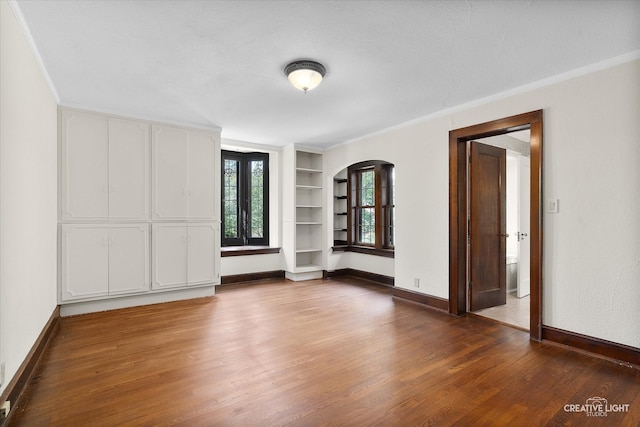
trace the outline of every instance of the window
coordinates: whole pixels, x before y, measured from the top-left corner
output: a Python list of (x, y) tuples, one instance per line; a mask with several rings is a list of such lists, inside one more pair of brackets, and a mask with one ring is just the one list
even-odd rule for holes
[(355, 171), (357, 190), (355, 204), (355, 224), (356, 228), (354, 244), (375, 245), (375, 221), (376, 217), (375, 200), (375, 172), (373, 168)]
[(394, 210), (395, 206), (394, 197), (394, 165), (386, 162), (378, 161), (369, 161), (352, 165), (348, 169), (348, 204), (349, 208), (347, 225), (348, 247), (359, 247), (386, 252), (394, 251)]
[(241, 153), (222, 150), (222, 246), (244, 246), (248, 245), (265, 246), (269, 245), (268, 230), (268, 214), (269, 210), (268, 183), (268, 153)]

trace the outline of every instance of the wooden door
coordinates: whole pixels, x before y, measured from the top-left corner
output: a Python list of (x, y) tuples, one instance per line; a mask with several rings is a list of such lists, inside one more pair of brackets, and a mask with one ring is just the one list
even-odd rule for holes
[(471, 311), (506, 304), (506, 150), (471, 141), (470, 150), (469, 180), (470, 210), (470, 229), (469, 266), (470, 270), (469, 297)]

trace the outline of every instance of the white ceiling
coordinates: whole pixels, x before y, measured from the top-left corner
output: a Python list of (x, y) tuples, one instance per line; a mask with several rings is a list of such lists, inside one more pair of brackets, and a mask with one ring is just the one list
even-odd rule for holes
[[(62, 104), (151, 119), (203, 126), (221, 127), (223, 138), (279, 146), (296, 143), (308, 146), (327, 147), (398, 124), (640, 49), (640, 1), (193, 1), (56, 1), (17, 1)], [(322, 85), (305, 95), (291, 86), (282, 72), (286, 64), (294, 59), (312, 59), (323, 63), (328, 70)]]

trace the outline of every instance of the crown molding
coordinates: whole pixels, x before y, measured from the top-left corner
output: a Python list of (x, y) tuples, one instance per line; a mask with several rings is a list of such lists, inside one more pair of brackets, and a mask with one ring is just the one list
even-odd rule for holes
[(9, 6), (18, 24), (22, 31), (24, 37), (32, 52), (34, 58), (39, 67), (48, 86), (57, 104), (60, 104), (60, 98), (44, 63), (30, 31), (27, 25), (17, 1), (15, 0), (8, 0)]

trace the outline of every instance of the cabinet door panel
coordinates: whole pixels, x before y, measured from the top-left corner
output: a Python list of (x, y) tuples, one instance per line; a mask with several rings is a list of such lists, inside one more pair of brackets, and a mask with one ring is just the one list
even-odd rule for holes
[(106, 219), (108, 214), (108, 119), (104, 116), (63, 110), (61, 122), (62, 132), (61, 144), (62, 158), (61, 172), (62, 219)]
[(64, 301), (104, 296), (108, 294), (108, 229), (100, 226), (70, 225), (64, 225), (60, 227), (62, 232), (61, 239), (62, 259), (61, 266), (62, 292), (61, 299)]
[(187, 277), (188, 281), (188, 285), (193, 285), (218, 282), (218, 273), (216, 267), (217, 256), (216, 255), (216, 248), (217, 236), (215, 224), (190, 224), (188, 227), (188, 272)]
[(147, 123), (117, 119), (109, 119), (109, 214), (110, 218), (127, 219), (148, 219), (148, 184), (149, 132)]
[(215, 191), (216, 179), (214, 172), (214, 167), (216, 159), (215, 152), (215, 139), (210, 135), (194, 132), (189, 132), (188, 151), (188, 186), (189, 190), (188, 205), (188, 214), (189, 218), (198, 219), (214, 219), (215, 211), (214, 195)]
[(137, 225), (118, 225), (109, 227), (109, 295), (144, 292), (149, 290), (149, 272), (148, 263), (149, 245), (148, 224), (139, 224)]
[(187, 215), (187, 195), (188, 191), (187, 182), (187, 131), (182, 129), (154, 125), (152, 146), (153, 156), (153, 219), (185, 219)]
[(171, 224), (154, 224), (152, 233), (153, 247), (153, 289), (171, 288), (185, 285), (187, 278), (187, 229), (186, 225), (175, 226)]

